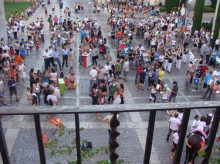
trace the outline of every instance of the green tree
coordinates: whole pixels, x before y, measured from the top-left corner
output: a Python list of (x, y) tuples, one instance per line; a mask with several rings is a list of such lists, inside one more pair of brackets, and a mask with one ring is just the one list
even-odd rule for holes
[(179, 5), (179, 0), (166, 0), (165, 2), (165, 6), (166, 8), (168, 13), (170, 13), (172, 11), (173, 7), (178, 7)]
[[(214, 28), (214, 32), (212, 42), (212, 47), (214, 47), (215, 43), (215, 41), (218, 37), (219, 36), (220, 22), (220, 9), (218, 9), (216, 19)], [(217, 8), (216, 9), (217, 11)]]
[(193, 23), (192, 32), (194, 32), (196, 30), (200, 30), (202, 22), (203, 12), (205, 0), (196, 0), (196, 3), (194, 8), (194, 12)]
[(217, 0), (212, 0), (211, 6), (212, 8), (216, 8)]

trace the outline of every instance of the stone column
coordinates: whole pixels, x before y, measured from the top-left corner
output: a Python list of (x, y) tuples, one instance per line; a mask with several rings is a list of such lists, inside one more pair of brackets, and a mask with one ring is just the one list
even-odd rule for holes
[(5, 13), (4, 4), (4, 0), (0, 0), (0, 38), (4, 38), (5, 39), (5, 43), (7, 43), (7, 35), (6, 24)]

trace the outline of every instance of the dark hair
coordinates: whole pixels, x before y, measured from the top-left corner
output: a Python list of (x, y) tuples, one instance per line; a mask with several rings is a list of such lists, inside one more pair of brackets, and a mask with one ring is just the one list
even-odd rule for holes
[(177, 85), (177, 81), (172, 81), (174, 82), (172, 83)]
[(195, 119), (199, 117), (198, 115), (195, 115), (194, 118)]

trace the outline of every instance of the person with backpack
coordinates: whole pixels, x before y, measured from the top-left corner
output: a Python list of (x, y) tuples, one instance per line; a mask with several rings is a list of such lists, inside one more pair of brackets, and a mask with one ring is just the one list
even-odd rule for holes
[(57, 106), (57, 98), (54, 94), (54, 89), (53, 91), (51, 88), (50, 93), (47, 97), (48, 105), (51, 106)]

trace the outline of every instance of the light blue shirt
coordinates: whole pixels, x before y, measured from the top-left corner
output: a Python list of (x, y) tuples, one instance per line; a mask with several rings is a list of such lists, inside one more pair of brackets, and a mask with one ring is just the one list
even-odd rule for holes
[(62, 49), (62, 55), (68, 55), (69, 51), (68, 49), (64, 50), (66, 49)]
[(59, 58), (59, 52), (57, 51), (53, 51), (52, 55), (53, 55), (54, 58)]

